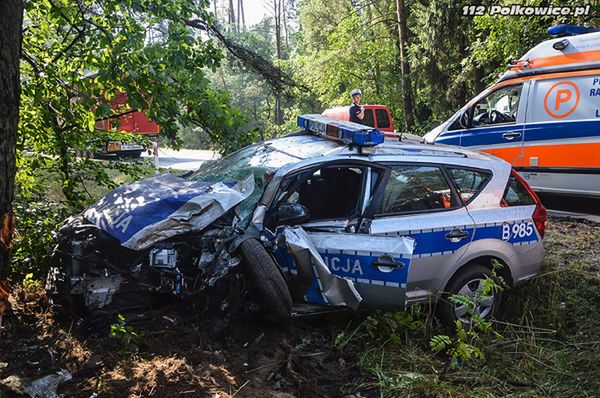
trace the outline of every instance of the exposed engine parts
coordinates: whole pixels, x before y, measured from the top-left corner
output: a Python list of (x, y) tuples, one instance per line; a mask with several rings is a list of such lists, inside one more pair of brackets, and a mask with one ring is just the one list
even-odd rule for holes
[[(118, 242), (96, 227), (85, 223), (85, 218), (79, 217), (69, 221), (61, 230), (61, 240), (55, 249), (52, 260), (53, 264), (48, 276), (47, 289), (57, 298), (82, 296), (84, 305), (87, 310), (100, 310), (112, 304), (115, 297), (136, 292), (141, 294), (164, 293), (184, 298), (196, 295), (207, 287), (212, 287), (221, 279), (225, 277), (240, 264), (241, 260), (238, 256), (231, 256), (229, 252), (233, 240), (242, 234), (232, 226), (216, 223), (215, 228), (203, 232), (177, 236), (158, 243), (145, 250), (137, 251), (122, 247)], [(223, 298), (217, 298), (217, 306), (228, 308), (222, 304)]]

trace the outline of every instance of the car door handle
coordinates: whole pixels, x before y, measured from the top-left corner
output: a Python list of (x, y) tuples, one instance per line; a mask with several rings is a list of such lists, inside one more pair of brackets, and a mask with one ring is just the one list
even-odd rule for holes
[(511, 131), (513, 132), (509, 132), (502, 134), (502, 137), (508, 140), (513, 140), (514, 138), (518, 138), (522, 136), (521, 132), (515, 131)]
[(375, 261), (371, 262), (374, 267), (389, 267), (401, 269), (404, 267), (404, 263), (395, 261), (392, 257), (387, 255), (379, 256)]
[(453, 229), (452, 231), (445, 235), (446, 239), (451, 241), (452, 242), (458, 242), (463, 239), (469, 236), (469, 234), (467, 231), (463, 231), (459, 229)]

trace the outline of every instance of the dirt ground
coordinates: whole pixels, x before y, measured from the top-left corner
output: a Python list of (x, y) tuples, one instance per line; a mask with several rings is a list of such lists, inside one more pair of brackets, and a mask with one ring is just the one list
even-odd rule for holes
[[(193, 397), (294, 397), (375, 396), (368, 379), (356, 364), (356, 352), (347, 349), (342, 353), (334, 347), (335, 334), (343, 322), (350, 322), (352, 315), (336, 316), (327, 319), (296, 321), (286, 329), (261, 320), (236, 321), (215, 337), (212, 325), (199, 322), (191, 324), (173, 324), (173, 317), (168, 313), (150, 322), (131, 323), (136, 333), (140, 333), (138, 353), (126, 352), (131, 347), (117, 339), (109, 337), (84, 337), (77, 325), (57, 321), (45, 304), (43, 296), (28, 302), (22, 290), (17, 296), (14, 313), (5, 319), (6, 326), (0, 342), (0, 374), (0, 380), (12, 374), (32, 380), (66, 368), (74, 378), (60, 387), (59, 392), (65, 396), (89, 397), (96, 393), (101, 397), (163, 397), (179, 395)], [(0, 392), (0, 398), (18, 396), (7, 392)]]
[[(216, 336), (213, 325), (207, 321), (179, 322), (184, 318), (179, 314), (166, 313), (142, 324), (130, 323), (130, 332), (140, 335), (127, 342), (111, 337), (91, 337), (72, 321), (59, 320), (49, 307), (39, 285), (18, 287), (12, 299), (12, 310), (4, 318), (4, 327), (0, 336), (0, 381), (14, 375), (13, 390), (19, 390), (19, 384), (65, 369), (71, 373), (73, 379), (60, 385), (58, 392), (67, 397), (161, 397), (174, 396), (197, 397), (371, 397), (380, 396), (380, 390), (374, 377), (359, 366), (359, 348), (349, 343), (340, 350), (334, 344), (337, 336), (361, 320), (366, 315), (347, 312), (308, 319), (295, 319), (289, 327), (281, 327), (259, 319), (235, 321)], [(572, 255), (580, 259), (583, 251), (600, 260), (599, 248), (590, 246), (598, 237), (598, 226), (571, 220), (555, 219), (548, 233), (548, 258), (568, 260)], [(0, 398), (20, 396), (8, 389), (0, 387)], [(564, 240), (563, 236), (571, 236), (575, 245)]]

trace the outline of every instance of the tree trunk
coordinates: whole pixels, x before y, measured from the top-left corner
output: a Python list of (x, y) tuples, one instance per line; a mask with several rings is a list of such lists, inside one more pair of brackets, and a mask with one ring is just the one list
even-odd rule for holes
[[(281, 57), (281, 0), (274, 0), (274, 13), (275, 33), (276, 55), (276, 59), (280, 61)], [(281, 104), (281, 94), (277, 91), (275, 94), (275, 125), (282, 125)]]
[(404, 113), (405, 127), (407, 131), (411, 131), (414, 126), (413, 99), (412, 96), (412, 88), (410, 74), (410, 67), (408, 62), (406, 46), (408, 42), (407, 11), (404, 0), (396, 0), (397, 19), (398, 27), (398, 44), (400, 56), (400, 67), (402, 86), (403, 109)]
[[(286, 13), (286, 8), (284, 5), (283, 9), (282, 16), (284, 32), (285, 42), (286, 48), (289, 52), (289, 37), (287, 23), (288, 16)], [(280, 0), (283, 1), (285, 0)]]
[(14, 228), (14, 217), (12, 209), (12, 202), (14, 195), (14, 181), (16, 169), (15, 161), (16, 153), (16, 144), (19, 114), (20, 83), (19, 64), (22, 36), (23, 1), (19, 0), (6, 0), (3, 4), (0, 20), (0, 152), (0, 281), (7, 276), (10, 247)]
[(242, 28), (245, 32), (246, 27), (245, 22), (245, 17), (243, 0), (238, 0), (239, 2), (240, 7), (241, 15), (238, 15), (238, 20), (242, 19), (241, 20)]
[(218, 21), (217, 12), (217, 1), (219, 0), (213, 0), (213, 8), (215, 19), (215, 23), (219, 22)]
[(228, 20), (229, 31), (231, 32), (232, 28), (235, 32), (235, 27), (236, 22), (234, 4), (233, 5), (233, 0), (229, 0)]
[(241, 0), (237, 0), (237, 32), (241, 32), (241, 25), (240, 27), (241, 19)]

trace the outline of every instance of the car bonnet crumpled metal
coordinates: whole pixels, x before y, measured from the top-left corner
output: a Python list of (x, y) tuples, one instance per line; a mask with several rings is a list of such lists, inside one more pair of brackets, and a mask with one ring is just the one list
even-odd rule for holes
[(122, 246), (135, 250), (143, 250), (155, 243), (182, 233), (202, 230), (229, 210), (248, 197), (254, 191), (254, 179), (252, 175), (234, 184), (201, 182), (186, 180), (168, 173), (164, 173), (116, 188), (85, 211), (84, 217), (101, 229), (120, 241)]

